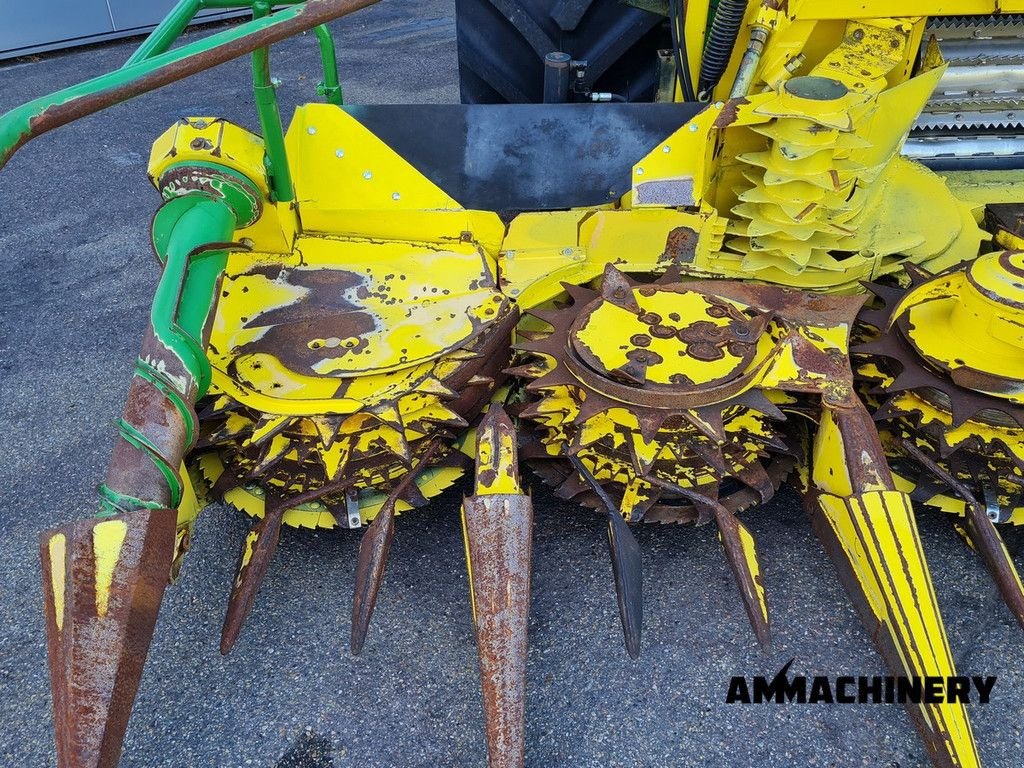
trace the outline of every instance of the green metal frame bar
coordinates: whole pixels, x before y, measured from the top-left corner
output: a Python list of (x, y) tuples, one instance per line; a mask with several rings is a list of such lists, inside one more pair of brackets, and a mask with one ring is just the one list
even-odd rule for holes
[[(378, 0), (306, 0), (271, 15), (264, 16), (172, 50), (158, 51), (172, 43), (177, 29), (183, 25), (196, 0), (182, 0), (168, 17), (142, 45), (142, 54), (138, 53), (121, 69), (34, 100), (0, 116), (0, 168), (29, 140), (50, 130), (139, 95), (246, 54), (253, 53), (294, 35), (320, 26), (333, 19), (375, 3)], [(242, 7), (240, 0), (200, 0), (200, 7)], [(280, 157), (276, 157), (276, 169), (288, 166)]]
[[(294, 190), (287, 155), (283, 125), (276, 93), (276, 86), (271, 75), (269, 46), (252, 52), (252, 74), (255, 102), (265, 145), (267, 171), (274, 199), (281, 202), (294, 201)], [(208, 8), (251, 8), (255, 20), (270, 17), (273, 5), (295, 4), (297, 0), (290, 2), (274, 2), (270, 0), (181, 0), (127, 61), (124, 67), (129, 67), (166, 52), (181, 35), (199, 12)], [(321, 54), (325, 77), (316, 90), (326, 101), (340, 106), (344, 101), (339, 79), (336, 48), (330, 29), (324, 24), (314, 28)]]
[[(270, 46), (255, 50), (252, 55), (252, 75), (255, 101), (265, 146), (265, 160), (273, 196), (277, 201), (288, 202), (294, 200), (294, 192), (287, 155), (283, 125), (276, 93), (276, 86), (271, 75), (270, 64)], [(269, 18), (272, 9), (270, 0), (254, 0), (251, 5), (254, 19)]]
[(319, 25), (313, 30), (318, 40), (324, 72), (324, 79), (318, 86), (318, 92), (328, 102), (341, 107), (344, 103), (342, 89), (340, 83), (335, 42), (330, 28), (325, 25)]

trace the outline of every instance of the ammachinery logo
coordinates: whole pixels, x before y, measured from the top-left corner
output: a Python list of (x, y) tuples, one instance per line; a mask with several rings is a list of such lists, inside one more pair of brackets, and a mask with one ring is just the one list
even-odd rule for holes
[(791, 659), (772, 679), (761, 676), (750, 677), (732, 676), (726, 698), (728, 704), (796, 703), (803, 704), (897, 704), (988, 703), (997, 677), (961, 676), (940, 677), (856, 676), (789, 676), (789, 670), (795, 659)]

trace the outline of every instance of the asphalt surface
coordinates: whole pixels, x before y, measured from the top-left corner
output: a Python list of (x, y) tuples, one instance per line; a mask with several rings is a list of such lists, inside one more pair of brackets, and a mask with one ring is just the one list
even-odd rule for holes
[[(601, 521), (557, 500), (533, 478), (536, 513), (534, 592), (530, 632), (527, 761), (530, 766), (919, 766), (926, 761), (910, 719), (899, 706), (730, 706), (723, 703), (731, 675), (773, 674), (790, 658), (801, 674), (885, 674), (882, 666), (794, 497), (788, 494), (745, 517), (760, 546), (776, 634), (770, 653), (758, 650), (712, 528), (650, 527), (638, 531), (646, 573), (644, 655), (634, 663), (624, 653)], [(462, 487), (401, 520), (384, 587), (363, 656), (354, 659), (346, 649), (358, 535), (286, 531), (249, 623), (230, 657), (217, 653), (219, 631), (239, 546), (248, 527), (243, 515), (219, 504), (204, 512), (180, 584), (168, 590), (126, 742), (123, 767), (200, 766), (477, 766), (485, 764), (479, 689), (457, 512)], [(238, 61), (42, 137), (24, 148), (0, 174), (0, 427), (0, 726), (0, 763), (11, 767), (54, 765), (36, 536), (50, 526), (91, 514), (94, 487), (102, 475), (158, 273), (147, 242), (149, 219), (159, 200), (144, 176), (150, 142), (181, 115), (220, 115), (254, 126), (247, 63)], [(920, 526), (960, 673), (999, 676), (990, 705), (970, 708), (976, 736), (988, 768), (1017, 768), (1023, 761), (1024, 638), (977, 560), (940, 514), (923, 512)], [(456, 102), (458, 95), (452, 0), (386, 1), (337, 24), (346, 97), (353, 103)], [(132, 43), (117, 43), (0, 67), (0, 110), (119, 66)], [(315, 98), (316, 54), (312, 38), (283, 43), (273, 56), (286, 116), (294, 103)], [(1023, 568), (1022, 538), (1015, 533), (1009, 542)]]

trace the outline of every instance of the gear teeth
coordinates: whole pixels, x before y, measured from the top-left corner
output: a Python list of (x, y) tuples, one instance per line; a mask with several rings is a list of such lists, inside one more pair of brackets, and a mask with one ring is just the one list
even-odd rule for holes
[(600, 297), (600, 293), (584, 286), (562, 281), (561, 286), (572, 300), (574, 306), (582, 307)]
[(417, 483), (413, 482), (406, 486), (398, 498), (410, 506), (415, 509), (420, 509), (428, 505), (429, 501), (420, 489)]
[(278, 436), (281, 431), (290, 423), (292, 417), (286, 416), (264, 414), (252, 429), (252, 432), (248, 439), (252, 444), (257, 445), (273, 437)]
[(516, 414), (517, 418), (533, 420), (544, 422), (550, 416), (562, 413), (561, 409), (556, 404), (554, 405), (546, 398), (530, 403)]
[(576, 418), (576, 423), (581, 423), (589, 421), (593, 418), (616, 407), (616, 403), (608, 398), (594, 391), (587, 391), (586, 395), (579, 407), (579, 412)]
[(507, 368), (502, 372), (508, 375), (514, 377), (534, 380), (539, 379), (550, 372), (550, 369), (535, 360), (531, 362)]
[(247, 432), (250, 424), (249, 420), (237, 414), (232, 413), (228, 415), (227, 420), (216, 430), (204, 440), (200, 441), (200, 447), (214, 446), (232, 442), (237, 442), (239, 438)]
[(324, 446), (320, 451), (320, 459), (324, 467), (325, 474), (329, 482), (337, 479), (343, 472), (351, 456), (351, 448), (349, 440), (342, 440), (336, 442), (329, 446)]
[(339, 436), (342, 426), (347, 417), (341, 416), (327, 415), (329, 416), (321, 416), (311, 419), (324, 448), (329, 450)]
[(526, 311), (526, 315), (534, 317), (551, 326), (556, 328), (556, 324), (564, 315), (564, 311), (557, 309), (548, 309), (534, 308)]
[(404, 434), (404, 423), (400, 412), (398, 406), (392, 403), (370, 409), (369, 413), (385, 427), (389, 427), (397, 432)]
[(686, 445), (691, 450), (709, 467), (714, 470), (719, 477), (723, 477), (730, 474), (730, 469), (726, 462), (721, 448), (717, 445), (708, 445), (699, 440), (695, 440)]
[(211, 486), (209, 493), (210, 497), (216, 499), (223, 501), (227, 493), (241, 486), (241, 482), (235, 473), (226, 468)]
[(634, 469), (639, 477), (647, 476), (653, 469), (661, 449), (659, 444), (646, 441), (638, 434), (632, 432), (627, 440), (630, 450), (630, 454)]
[(611, 372), (614, 378), (633, 386), (642, 387), (647, 383), (647, 377), (646, 373), (648, 365), (646, 358), (639, 360), (635, 360), (625, 365), (618, 367)]
[(198, 412), (197, 416), (200, 421), (208, 421), (235, 411), (239, 409), (240, 405), (232, 398), (226, 395), (222, 395), (213, 398), (202, 408)]
[(526, 390), (530, 392), (539, 392), (565, 386), (578, 386), (579, 382), (572, 375), (563, 365), (556, 365), (555, 367), (548, 370), (540, 377), (526, 385)]
[(914, 288), (932, 280), (935, 276), (923, 268), (911, 262), (907, 262), (903, 266), (906, 274), (910, 280), (911, 287)]
[(775, 496), (775, 485), (771, 478), (760, 462), (755, 462), (737, 472), (735, 477), (757, 493), (760, 505), (766, 503)]
[[(426, 378), (416, 386), (415, 391), (436, 397), (441, 400), (446, 401), (457, 399), (458, 393), (443, 384), (440, 380), (432, 376)], [(475, 383), (471, 379), (467, 386), (477, 385), (487, 383), (494, 383), (491, 379), (485, 377), (481, 377), (483, 381)]]
[(256, 465), (248, 474), (251, 479), (255, 479), (269, 471), (285, 457), (292, 448), (292, 441), (287, 437), (280, 435), (275, 435), (265, 447)]
[(454, 411), (438, 404), (436, 404), (430, 408), (426, 409), (424, 413), (418, 415), (417, 419), (409, 425), (421, 432), (424, 424), (429, 423), (445, 429), (457, 431), (468, 428), (469, 422), (464, 418)]
[(570, 473), (562, 483), (555, 488), (554, 492), (557, 497), (566, 500), (571, 500), (581, 494), (590, 490), (589, 486), (575, 473)]
[(787, 416), (779, 407), (769, 399), (762, 389), (750, 389), (728, 402), (727, 407), (736, 406), (741, 406), (758, 412), (775, 421), (787, 421)]
[(721, 406), (709, 406), (695, 411), (689, 410), (680, 412), (684, 419), (702, 434), (717, 444), (722, 444), (727, 440)]
[(633, 289), (635, 285), (625, 274), (610, 263), (605, 267), (601, 296), (608, 302), (635, 314), (640, 314), (640, 310), (633, 295)]
[(546, 336), (542, 339), (522, 341), (512, 346), (514, 350), (553, 359), (557, 359), (561, 351), (555, 342), (553, 342), (551, 336)]
[(670, 414), (664, 411), (650, 411), (637, 415), (639, 435), (646, 441), (650, 442), (654, 441), (656, 437), (663, 427), (666, 420)]
[[(613, 266), (607, 264), (601, 294), (577, 287), (571, 293), (574, 303), (562, 309), (544, 310), (537, 316), (554, 329), (520, 341), (519, 349), (546, 360), (518, 364), (507, 372), (523, 380), (525, 391), (535, 397), (517, 410), (519, 417), (539, 423), (538, 438), (523, 453), (543, 461), (542, 477), (556, 486), (559, 497), (576, 498), (587, 489), (555, 468), (564, 465), (551, 459), (584, 460), (603, 485), (615, 490), (618, 509), (631, 523), (642, 519), (663, 494), (652, 485), (654, 476), (661, 472), (685, 484), (718, 485), (718, 481), (733, 478), (749, 464), (758, 465), (745, 475), (753, 488), (737, 488), (744, 504), (775, 492), (774, 479), (759, 463), (772, 455), (766, 448), (789, 454), (792, 450), (770, 423), (787, 419), (784, 413), (762, 393), (755, 389), (717, 404), (688, 408), (661, 408), (644, 404), (642, 390), (651, 387), (643, 359), (630, 356), (634, 364), (621, 367), (621, 358), (598, 374), (609, 381), (630, 387), (621, 399), (613, 399), (571, 372), (567, 356), (574, 354), (572, 322), (581, 315), (578, 302), (603, 301), (640, 316), (656, 291), (679, 281), (679, 275), (666, 272), (653, 283), (638, 284)], [(750, 331), (742, 338), (760, 338), (774, 319), (774, 312), (744, 311), (743, 319)], [(692, 522), (694, 513), (684, 505), (682, 513), (659, 511), (654, 519)], [(684, 322), (675, 312), (667, 310), (672, 323)], [(594, 496), (585, 494), (584, 503), (593, 505)], [(703, 314), (685, 321), (706, 319)], [(629, 394), (637, 391), (636, 403)]]

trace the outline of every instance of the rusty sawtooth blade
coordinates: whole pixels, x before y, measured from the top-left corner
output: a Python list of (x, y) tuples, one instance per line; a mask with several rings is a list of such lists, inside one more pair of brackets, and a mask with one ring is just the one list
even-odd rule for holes
[(391, 544), (394, 537), (395, 506), (399, 498), (404, 494), (407, 487), (428, 464), (440, 447), (440, 442), (434, 441), (425, 451), (417, 464), (404, 475), (390, 494), (382, 507), (364, 534), (360, 543), (355, 579), (350, 646), (353, 655), (359, 655), (364, 645), (370, 622), (384, 574)]
[(577, 456), (570, 454), (569, 459), (577, 471), (587, 482), (602, 501), (608, 515), (608, 545), (612, 563), (618, 604), (626, 648), (631, 658), (636, 659), (640, 656), (643, 606), (642, 589), (642, 565), (639, 545), (614, 503), (605, 490)]
[(42, 534), (40, 541), (47, 633), (58, 764), (78, 768), (112, 768), (118, 764), (123, 740), (153, 634), (162, 597), (169, 578), (174, 549), (177, 513), (169, 509), (143, 509), (62, 526)]

